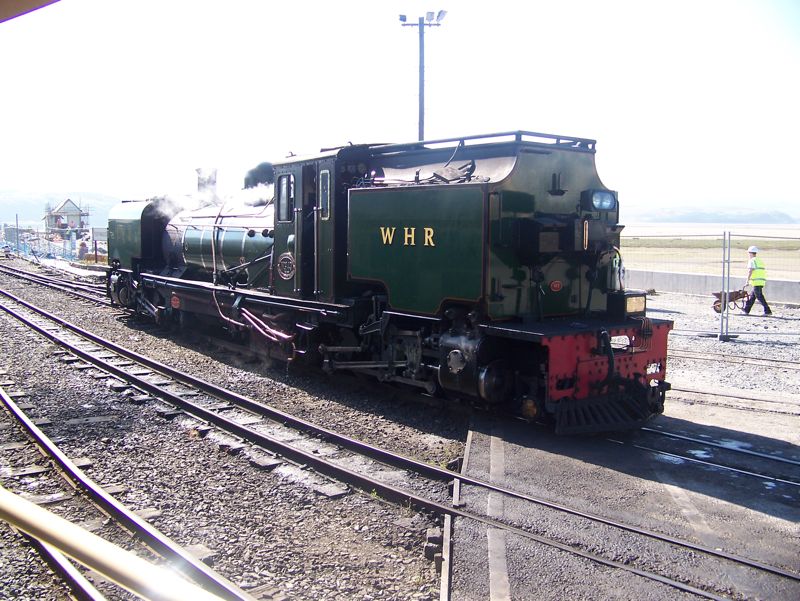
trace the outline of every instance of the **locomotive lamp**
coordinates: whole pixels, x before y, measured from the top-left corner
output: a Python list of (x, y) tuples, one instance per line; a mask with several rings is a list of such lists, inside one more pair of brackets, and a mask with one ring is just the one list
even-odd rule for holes
[(625, 290), (619, 291), (609, 292), (607, 309), (609, 317), (616, 320), (624, 320), (630, 317), (644, 317), (646, 313), (646, 292), (639, 290)]
[(398, 16), (402, 26), (419, 27), (419, 119), (418, 138), (421, 142), (424, 138), (424, 37), (425, 27), (440, 26), (442, 21), (446, 15), (446, 10), (439, 10), (435, 17), (434, 22), (434, 12), (427, 12), (424, 17), (419, 17), (417, 23), (411, 23), (407, 22), (407, 16), (402, 14)]
[(581, 193), (581, 205), (584, 210), (593, 211), (610, 211), (616, 209), (617, 205), (616, 195), (613, 191), (607, 190), (586, 190)]

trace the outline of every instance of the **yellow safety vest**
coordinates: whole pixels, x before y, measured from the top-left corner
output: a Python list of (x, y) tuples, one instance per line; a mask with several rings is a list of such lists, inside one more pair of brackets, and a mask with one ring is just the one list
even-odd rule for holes
[(752, 259), (753, 265), (753, 269), (750, 278), (750, 283), (754, 286), (765, 286), (767, 277), (765, 265), (762, 259), (755, 257)]

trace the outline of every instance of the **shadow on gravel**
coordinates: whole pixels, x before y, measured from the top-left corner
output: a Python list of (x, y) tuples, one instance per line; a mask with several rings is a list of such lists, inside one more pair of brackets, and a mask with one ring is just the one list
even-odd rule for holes
[[(626, 489), (636, 489), (638, 481), (645, 480), (669, 485), (753, 510), (763, 514), (795, 522), (800, 522), (800, 487), (790, 482), (800, 483), (800, 467), (753, 455), (742, 454), (729, 449), (742, 449), (756, 453), (773, 455), (793, 461), (800, 461), (800, 446), (781, 440), (661, 416), (647, 424), (650, 428), (716, 444), (723, 447), (668, 437), (645, 431), (638, 431), (592, 436), (557, 436), (546, 428), (506, 421), (503, 426), (507, 467), (510, 454), (519, 462), (528, 462), (531, 480), (558, 481), (560, 473), (566, 490), (572, 490), (576, 497), (591, 502), (591, 491), (603, 489), (613, 496), (618, 489), (621, 496)], [(487, 420), (478, 419), (473, 427), (487, 435), (490, 426), (477, 425)], [(716, 463), (735, 468), (740, 471), (731, 471), (712, 465)], [(524, 473), (525, 468), (517, 465), (514, 469)], [(769, 475), (771, 479), (759, 477), (755, 474)]]
[[(742, 472), (761, 472), (800, 483), (800, 468), (701, 444), (674, 440), (640, 431), (593, 436), (556, 436), (547, 428), (517, 421), (504, 420), (504, 441), (520, 449), (518, 470), (526, 476), (537, 477), (545, 470), (554, 470), (549, 481), (568, 480), (619, 480), (621, 486), (631, 488), (638, 479), (664, 483), (783, 519), (800, 521), (800, 487), (774, 480), (766, 480)], [(425, 447), (438, 442), (425, 436), (432, 435), (458, 445), (464, 440), (469, 427), (470, 411), (455, 403), (426, 397), (409, 390), (346, 374), (327, 375), (317, 368), (290, 367), (278, 361), (271, 366), (212, 344), (204, 336), (163, 331), (153, 324), (120, 317), (133, 331), (140, 331), (143, 335), (166, 339), (178, 346), (191, 350), (239, 371), (240, 382), (215, 382), (310, 421), (323, 422), (328, 427), (427, 461), (441, 461), (441, 449)], [(800, 460), (800, 447), (783, 441), (661, 416), (647, 425), (683, 435), (762, 453), (780, 453), (782, 457)], [(492, 417), (478, 411), (472, 428), (488, 434)], [(714, 461), (738, 468), (741, 472), (733, 472), (708, 465)], [(578, 485), (573, 494), (584, 499), (587, 490)], [(708, 463), (698, 463), (674, 455), (683, 455)], [(296, 397), (298, 392), (312, 396), (311, 400)], [(635, 445), (656, 449), (662, 453), (639, 448)]]
[[(324, 424), (328, 427), (360, 439), (375, 443), (426, 461), (446, 463), (462, 453), (462, 446), (468, 429), (469, 409), (459, 404), (418, 394), (413, 389), (381, 383), (368, 376), (361, 377), (346, 373), (326, 374), (319, 367), (273, 361), (269, 363), (252, 357), (243, 348), (241, 353), (227, 348), (224, 340), (209, 340), (208, 335), (165, 330), (152, 323), (121, 315), (118, 320), (140, 335), (167, 340), (175, 345), (201, 354), (221, 364), (243, 372), (239, 381), (211, 381), (221, 386), (234, 389), (238, 392), (306, 420)], [(207, 373), (198, 373), (177, 362), (169, 362), (173, 367), (207, 380), (215, 377)], [(449, 448), (443, 449), (440, 442), (426, 435), (445, 439)], [(129, 342), (124, 345), (133, 351), (139, 351)], [(304, 398), (298, 392), (308, 394), (312, 399)]]

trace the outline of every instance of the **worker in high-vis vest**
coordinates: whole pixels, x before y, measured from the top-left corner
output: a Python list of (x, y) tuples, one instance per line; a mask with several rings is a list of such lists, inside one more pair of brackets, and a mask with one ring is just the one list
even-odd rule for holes
[(765, 316), (772, 315), (772, 312), (764, 296), (763, 291), (767, 278), (765, 265), (763, 259), (756, 257), (759, 250), (756, 246), (749, 246), (748, 251), (750, 258), (748, 265), (749, 270), (748, 274), (747, 283), (753, 287), (743, 311), (748, 315), (757, 298), (763, 307)]

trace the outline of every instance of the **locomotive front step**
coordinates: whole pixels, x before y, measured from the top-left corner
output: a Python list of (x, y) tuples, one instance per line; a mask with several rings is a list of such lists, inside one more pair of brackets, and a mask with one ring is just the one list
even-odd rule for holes
[(556, 405), (554, 413), (555, 423), (555, 433), (559, 435), (570, 434), (582, 434), (628, 430), (640, 427), (654, 416), (663, 412), (663, 391), (658, 387), (653, 387), (651, 394), (633, 394), (623, 392), (582, 399), (561, 400)]

